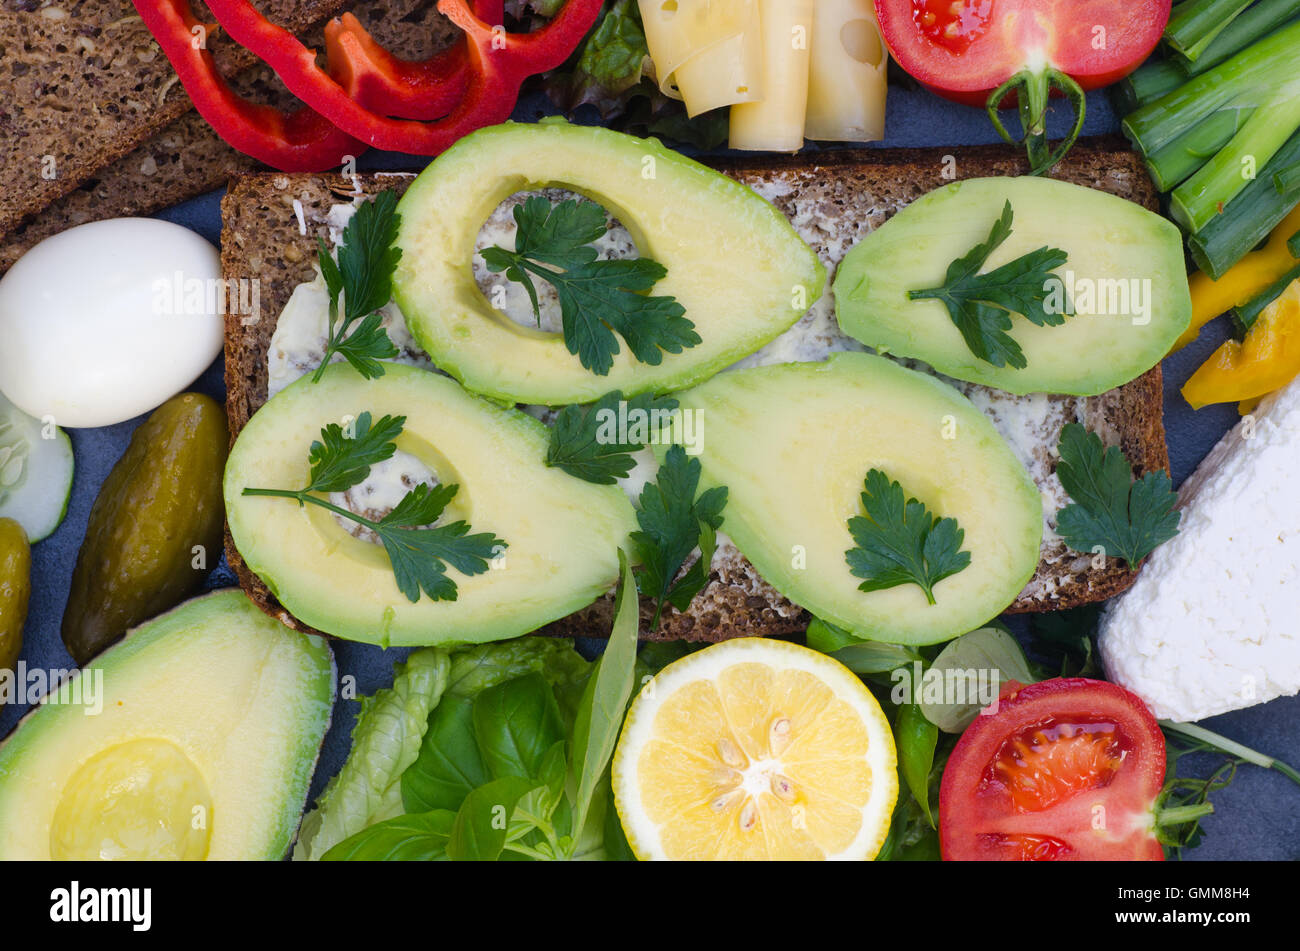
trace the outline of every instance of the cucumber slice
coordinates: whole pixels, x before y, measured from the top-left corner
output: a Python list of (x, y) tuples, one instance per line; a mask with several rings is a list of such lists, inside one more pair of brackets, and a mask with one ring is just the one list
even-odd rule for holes
[(70, 439), (63, 430), (45, 424), (21, 411), (0, 394), (0, 516), (14, 519), (23, 527), (32, 543), (38, 542), (53, 533), (65, 516), (73, 482), (74, 458)]

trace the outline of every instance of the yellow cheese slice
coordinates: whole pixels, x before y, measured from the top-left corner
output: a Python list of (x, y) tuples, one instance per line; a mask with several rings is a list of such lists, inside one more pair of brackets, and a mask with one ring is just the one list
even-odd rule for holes
[(680, 99), (675, 74), (682, 64), (701, 53), (742, 34), (756, 25), (756, 0), (638, 0), (648, 48), (661, 89), (666, 94)]
[(803, 145), (810, 72), (810, 47), (814, 31), (814, 0), (758, 0), (764, 60), (762, 82), (766, 94), (761, 102), (751, 102), (733, 106), (730, 121), (730, 146), (737, 149), (794, 152)]
[(863, 142), (882, 139), (884, 134), (888, 55), (880, 34), (871, 0), (817, 0), (812, 40), (808, 99), (804, 133), (808, 139)]
[(690, 117), (725, 106), (758, 101), (764, 99), (763, 64), (764, 55), (761, 32), (755, 19), (754, 27), (694, 56), (679, 66), (673, 76)]

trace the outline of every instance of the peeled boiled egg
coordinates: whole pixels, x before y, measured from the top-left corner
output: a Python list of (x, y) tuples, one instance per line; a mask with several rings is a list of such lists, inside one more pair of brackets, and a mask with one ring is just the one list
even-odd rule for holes
[(0, 392), (27, 414), (62, 427), (99, 427), (125, 421), (153, 409), (192, 383), (221, 352), (226, 294), (217, 250), (199, 235), (179, 225), (155, 219), (121, 218), (83, 224), (44, 240), (21, 257), (0, 280)]

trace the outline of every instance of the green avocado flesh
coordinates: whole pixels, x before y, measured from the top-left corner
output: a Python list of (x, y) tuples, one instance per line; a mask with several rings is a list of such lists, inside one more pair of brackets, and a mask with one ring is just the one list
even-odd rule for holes
[[(603, 129), (547, 120), (537, 124), (507, 123), (470, 134), (438, 158), (415, 180), (399, 204), (401, 257), (394, 280), (395, 295), (412, 333), (436, 364), (478, 393), (514, 402), (554, 405), (589, 402), (616, 388), (627, 394), (675, 389), (698, 383), (769, 342), (796, 322), (824, 291), (825, 268), (780, 212), (750, 189), (659, 144)], [(650, 293), (677, 298), (703, 342), (652, 366), (635, 361), (622, 337), (609, 375), (595, 376), (566, 348), (563, 336), (521, 326), (493, 308), (475, 281), (471, 268), (480, 227), (509, 195), (550, 186), (564, 187), (600, 203), (628, 229), (642, 257), (654, 259), (668, 270)]]
[[(905, 644), (934, 644), (977, 628), (1011, 603), (1036, 571), (1042, 530), (1041, 498), (1031, 479), (984, 414), (953, 388), (936, 379), (875, 356), (842, 352), (824, 363), (788, 364), (729, 372), (678, 396), (683, 408), (700, 412), (703, 482), (730, 488), (723, 530), (775, 589), (810, 612), (860, 637)], [(965, 533), (963, 549), (971, 553), (971, 565), (934, 586), (935, 604), (930, 606), (921, 588), (912, 584), (863, 593), (844, 558), (854, 543), (846, 522), (863, 511), (860, 499), (867, 471), (879, 468), (938, 516), (955, 518)]]
[[(544, 464), (550, 432), (535, 418), (472, 395), (448, 377), (403, 365), (386, 365), (384, 377), (367, 381), (344, 363), (329, 366), (318, 384), (306, 376), (279, 393), (254, 415), (233, 446), (225, 474), (225, 503), (231, 535), (243, 559), (295, 617), (317, 629), (347, 639), (394, 646), (481, 642), (519, 636), (590, 604), (618, 582), (617, 550), (635, 525), (634, 510), (619, 487), (591, 485)], [(407, 600), (398, 587), (383, 545), (353, 537), (327, 510), (286, 499), (242, 496), (244, 487), (298, 489), (310, 483), (308, 450), (324, 426), (366, 413), (407, 417), (397, 448), (419, 459), (442, 483), (460, 486), (443, 519), (468, 521), (473, 533), (492, 532), (509, 546), (490, 570), (469, 578), (447, 567), (459, 590), (456, 601)]]
[(281, 859), (288, 850), (297, 829), (318, 753), (331, 717), (336, 679), (331, 652), (322, 639), (295, 632), (261, 612), (239, 590), (227, 590), (190, 601), (133, 631), (35, 708), (0, 748), (0, 860), (187, 859)]
[[(852, 249), (839, 268), (833, 287), (841, 329), (865, 344), (895, 355), (919, 359), (948, 376), (1021, 394), (1040, 392), (1094, 396), (1134, 379), (1158, 363), (1191, 321), (1191, 306), (1180, 233), (1172, 223), (1131, 202), (1103, 192), (1050, 179), (1025, 177), (971, 179), (944, 186), (913, 202)], [(1055, 270), (1077, 312), (1058, 326), (1037, 326), (1021, 315), (1012, 316), (1011, 334), (1027, 358), (1026, 368), (996, 367), (972, 354), (944, 304), (935, 299), (909, 300), (909, 291), (942, 287), (949, 265), (986, 239), (1008, 200), (1013, 210), (1012, 233), (980, 269), (982, 274), (1046, 245), (1067, 252), (1067, 263)]]

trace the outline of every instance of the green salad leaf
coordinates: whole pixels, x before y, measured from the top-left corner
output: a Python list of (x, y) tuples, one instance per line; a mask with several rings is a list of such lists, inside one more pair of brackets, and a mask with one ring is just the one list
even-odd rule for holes
[(402, 815), (371, 825), (331, 848), (320, 857), (324, 861), (424, 861), (447, 860), (446, 849), (457, 814), (446, 810), (435, 810), (416, 815)]
[(1071, 549), (1087, 553), (1099, 547), (1105, 555), (1122, 559), (1134, 568), (1158, 546), (1177, 535), (1181, 513), (1175, 509), (1177, 498), (1167, 471), (1148, 472), (1135, 482), (1131, 468), (1119, 447), (1104, 448), (1100, 438), (1077, 423), (1069, 423), (1063, 429), (1058, 447), (1060, 458), (1056, 473), (1073, 502), (1060, 510), (1057, 517), (1057, 531)]
[[(568, 642), (535, 637), (456, 650), (444, 663), (438, 699), (426, 710), (424, 728), (415, 736), (416, 754), (405, 758), (399, 781), (386, 785), (384, 810), (368, 809), (327, 840), (311, 829), (310, 856), (347, 860), (386, 859), (520, 860), (595, 859), (629, 854), (613, 812), (609, 763), (634, 685), (637, 666), (638, 601), (627, 557), (620, 552), (622, 579), (613, 631), (606, 652), (595, 665), (583, 660)], [(360, 735), (338, 781), (364, 768)], [(396, 692), (406, 685), (400, 671)]]
[(593, 676), (588, 680), (573, 729), (572, 743), (578, 787), (574, 802), (574, 825), (579, 828), (583, 826), (600, 781), (606, 774), (633, 691), (639, 628), (639, 608), (636, 585), (625, 552), (619, 550), (621, 583), (616, 600), (613, 628), (605, 652), (598, 661)]
[(418, 756), (401, 776), (401, 794), (404, 807), (408, 814), (441, 809), (454, 811), (473, 789), (488, 782), (492, 778), (479, 750), (473, 724), (473, 701), (467, 697), (455, 696), (448, 692), (430, 716)]
[(418, 758), (431, 710), (438, 705), (447, 683), (450, 664), (445, 650), (426, 648), (415, 651), (396, 669), (393, 686), (363, 700), (353, 731), (351, 752), (339, 773), (328, 784), (313, 809), (304, 818), (293, 856), (296, 861), (318, 859), (334, 846), (376, 822), (401, 813), (401, 778), (408, 767)]
[(563, 740), (565, 731), (553, 690), (540, 674), (532, 673), (485, 690), (474, 699), (472, 713), (474, 733), (482, 760), (493, 777), (515, 776), (525, 778), (541, 778), (543, 757), (554, 744)]

